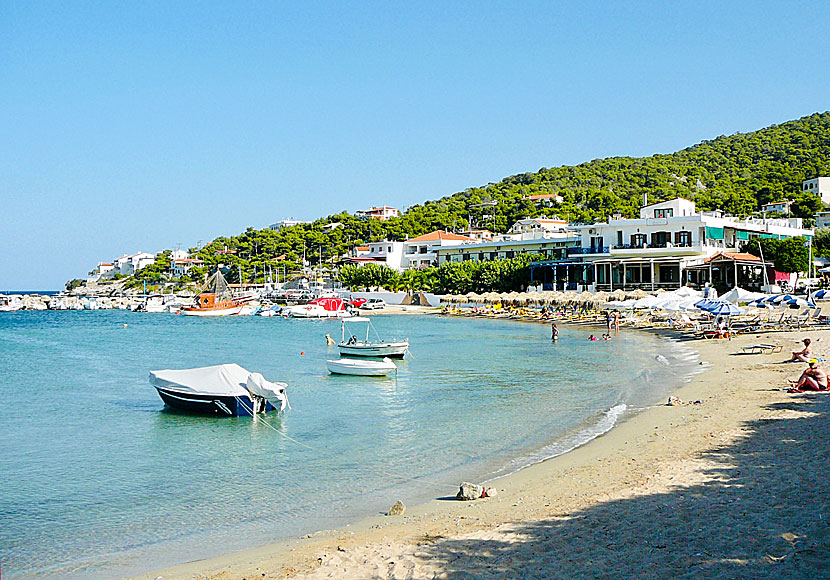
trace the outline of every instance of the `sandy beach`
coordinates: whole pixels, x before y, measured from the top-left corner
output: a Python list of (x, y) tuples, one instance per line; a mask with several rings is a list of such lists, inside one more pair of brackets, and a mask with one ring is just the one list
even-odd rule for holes
[[(265, 578), (323, 579), (408, 578), (486, 579), (518, 578), (830, 578), (830, 531), (828, 507), (830, 484), (826, 477), (830, 448), (826, 431), (830, 393), (792, 394), (785, 392), (786, 378), (796, 379), (806, 364), (782, 362), (804, 337), (812, 337), (817, 357), (830, 361), (830, 330), (807, 329), (801, 331), (743, 335), (730, 340), (702, 340), (687, 342), (711, 368), (675, 393), (683, 403), (673, 406), (661, 404), (639, 413), (583, 447), (490, 483), (499, 491), (496, 497), (467, 502), (442, 497), (422, 506), (408, 506), (404, 516), (379, 515), (342, 529), (320, 532), (304, 538), (147, 573), (136, 578), (223, 580)], [(778, 342), (784, 350), (773, 354), (744, 354), (741, 347), (760, 342)]]

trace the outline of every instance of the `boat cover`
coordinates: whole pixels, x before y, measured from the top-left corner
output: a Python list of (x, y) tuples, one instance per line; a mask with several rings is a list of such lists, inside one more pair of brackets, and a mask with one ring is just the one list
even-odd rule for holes
[(247, 396), (249, 393), (245, 386), (251, 373), (239, 365), (232, 363), (191, 369), (150, 371), (150, 383), (156, 386), (189, 393), (222, 396)]
[(284, 410), (288, 405), (286, 390), (287, 384), (285, 383), (267, 381), (260, 373), (250, 373), (246, 381), (248, 391), (253, 394), (262, 397), (270, 402), (276, 407), (275, 401), (280, 401), (280, 411)]

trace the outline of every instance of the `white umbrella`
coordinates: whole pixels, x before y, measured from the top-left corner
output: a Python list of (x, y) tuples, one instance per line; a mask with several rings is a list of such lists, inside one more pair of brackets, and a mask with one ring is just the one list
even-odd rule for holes
[(656, 296), (648, 295), (644, 297), (636, 300), (633, 307), (636, 309), (640, 309), (651, 308), (660, 301)]

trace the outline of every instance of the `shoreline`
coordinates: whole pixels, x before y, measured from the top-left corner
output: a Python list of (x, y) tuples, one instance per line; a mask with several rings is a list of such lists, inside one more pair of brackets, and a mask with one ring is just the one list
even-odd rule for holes
[[(548, 564), (533, 564), (539, 557), (538, 545), (527, 547), (516, 535), (516, 527), (527, 527), (534, 522), (554, 526), (622, 502), (674, 495), (676, 489), (717, 486), (709, 456), (721, 448), (740, 445), (751, 425), (803, 417), (789, 407), (817, 405), (826, 412), (830, 399), (826, 394), (790, 395), (779, 389), (788, 377), (796, 376), (802, 365), (776, 364), (797, 340), (808, 334), (818, 343), (817, 354), (830, 355), (830, 330), (811, 330), (740, 336), (732, 340), (684, 342), (712, 367), (675, 391), (682, 401), (702, 400), (702, 405), (657, 406), (632, 415), (605, 434), (562, 455), (529, 466), (489, 483), (498, 489), (497, 497), (470, 502), (436, 499), (422, 505), (408, 507), (404, 516), (373, 516), (340, 529), (321, 531), (301, 538), (149, 572), (133, 578), (197, 578), (219, 580), (250, 578), (325, 578), (407, 577), (396, 566), (404, 566), (415, 577), (432, 577), (466, 562), (460, 569), (471, 570), (477, 567), (475, 550), (457, 554), (450, 566), (443, 551), (456, 544), (512, 546), (509, 558), (514, 565), (538, 566), (555, 576)], [(744, 355), (739, 347), (772, 340), (782, 344), (784, 353)], [(676, 576), (673, 562), (703, 557), (684, 553), (669, 558), (658, 577)], [(795, 541), (775, 541), (791, 531), (769, 535), (778, 553), (786, 554)], [(762, 568), (781, 562), (759, 553), (751, 561)], [(789, 459), (781, 442), (781, 460), (791, 469), (805, 461), (803, 457)], [(706, 528), (710, 513), (690, 517)], [(582, 534), (591, 534), (594, 528), (568, 523)], [(475, 577), (499, 577), (483, 569), (476, 571)], [(813, 486), (830, 493), (830, 485), (821, 481)], [(804, 512), (797, 496), (792, 500), (795, 511)], [(581, 548), (571, 546), (573, 560), (579, 558)], [(667, 516), (666, 525), (678, 525), (676, 518)], [(766, 498), (753, 496), (752, 500), (767, 505)], [(553, 542), (568, 543), (569, 539), (557, 537)], [(663, 337), (672, 333), (655, 331)], [(830, 556), (820, 559), (825, 565)]]

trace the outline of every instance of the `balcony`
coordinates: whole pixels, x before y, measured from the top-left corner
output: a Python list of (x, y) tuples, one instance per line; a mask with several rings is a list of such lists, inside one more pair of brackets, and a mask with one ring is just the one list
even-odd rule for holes
[(615, 250), (622, 249), (639, 249), (662, 248), (689, 248), (693, 247), (691, 242), (678, 243), (662, 242), (663, 243), (640, 244), (618, 244), (611, 247)]
[(567, 251), (567, 255), (596, 254), (605, 254), (610, 252), (610, 248), (607, 246), (600, 246), (598, 247), (590, 247), (586, 248), (580, 247), (572, 247), (566, 248)]

